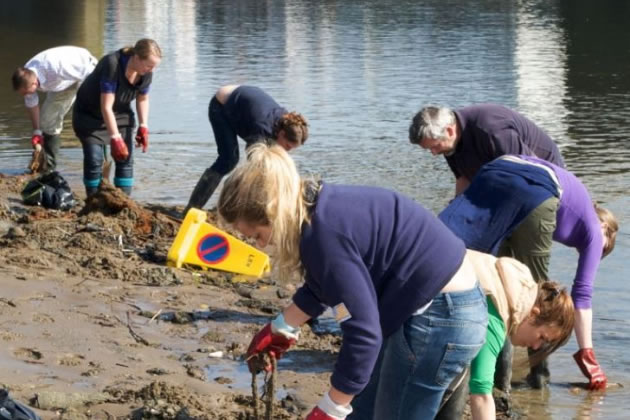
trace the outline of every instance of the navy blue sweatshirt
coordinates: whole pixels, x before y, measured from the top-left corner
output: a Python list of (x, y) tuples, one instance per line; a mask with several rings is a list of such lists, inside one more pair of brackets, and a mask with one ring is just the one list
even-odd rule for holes
[(528, 155), (535, 156), (564, 168), (564, 162), (557, 146), (549, 136), (533, 122), (522, 115), (508, 108), (499, 105), (489, 104), (480, 104), (459, 109), (454, 112), (461, 129), (461, 136), (452, 155), (444, 156), (456, 178), (463, 176), (470, 181), (482, 166), (503, 155)]
[(433, 214), (411, 199), (392, 191), (373, 187), (341, 186), (324, 183), (312, 213), (311, 224), (304, 224), (300, 244), (300, 257), (306, 272), (305, 283), (293, 297), (294, 303), (311, 317), (318, 317), (327, 306), (333, 307), (343, 332), (343, 342), (331, 380), (332, 385), (344, 393), (356, 395), (367, 385), (384, 338), (396, 331), (413, 313), (433, 299), (450, 280), (462, 263), (466, 250), (464, 244)]
[(439, 219), (464, 241), (467, 248), (496, 255), (501, 244), (537, 206), (552, 196), (559, 197), (560, 193), (556, 184), (545, 169), (524, 163), (518, 163), (499, 158), (483, 166), (463, 193), (457, 196), (439, 215)]
[(268, 138), (272, 137), (273, 129), (275, 122), (288, 112), (285, 108), (281, 107), (273, 98), (258, 87), (242, 85), (235, 89), (230, 95), (224, 106), (226, 116), (231, 126), (235, 131), (237, 135), (243, 139), (249, 144)]

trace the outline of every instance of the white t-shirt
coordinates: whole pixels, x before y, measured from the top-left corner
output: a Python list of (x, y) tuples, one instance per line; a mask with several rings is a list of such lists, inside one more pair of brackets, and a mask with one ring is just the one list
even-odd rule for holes
[[(73, 46), (62, 46), (48, 49), (41, 52), (29, 60), (24, 67), (34, 72), (38, 78), (39, 84), (38, 90), (44, 92), (59, 92), (67, 89), (78, 82), (82, 82), (93, 70), (97, 63), (97, 61), (87, 49)], [(30, 108), (37, 106), (39, 102), (37, 92), (31, 94), (25, 95), (25, 105)]]

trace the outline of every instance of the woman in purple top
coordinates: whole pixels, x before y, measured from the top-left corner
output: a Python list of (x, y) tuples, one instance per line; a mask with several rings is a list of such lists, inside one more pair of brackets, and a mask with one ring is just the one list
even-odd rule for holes
[(305, 283), (296, 292), (290, 305), (253, 338), (247, 353), (249, 368), (254, 371), (271, 367), (259, 357), (263, 352), (279, 358), (298, 339), (299, 327), (311, 318), (319, 316), (326, 307), (331, 307), (343, 332), (343, 341), (331, 380), (331, 387), (306, 420), (332, 420), (345, 418), (402, 420), (434, 418), (446, 388), (456, 375), (462, 372), (477, 353), (484, 341), (487, 318), (485, 301), (463, 243), (429, 211), (405, 196), (379, 188), (335, 185), (302, 180), (292, 160), (283, 148), (262, 143), (249, 148), (247, 161), (228, 178), (219, 199), (218, 210), (222, 217), (247, 237), (253, 238), (261, 248), (271, 243), (275, 246), (275, 260), (282, 276), (297, 271), (304, 275)]
[[(572, 289), (572, 296), (576, 310), (575, 329), (579, 350), (574, 356), (577, 364), (588, 379), (590, 389), (603, 389), (606, 385), (606, 376), (594, 356), (592, 337), (592, 297), (594, 280), (601, 259), (613, 250), (618, 229), (617, 220), (611, 212), (594, 204), (584, 184), (572, 172), (539, 158), (523, 156), (505, 156), (490, 163), (472, 180), (471, 189), (455, 199), (439, 216), (469, 247), (474, 238), (467, 238), (467, 226), (459, 225), (452, 210), (466, 200), (470, 203), (476, 200), (469, 195), (474, 191), (491, 191), (494, 202), (490, 209), (480, 205), (466, 207), (465, 219), (479, 219), (472, 213), (483, 214), (492, 213), (494, 224), (493, 229), (475, 231), (491, 232), (496, 238), (482, 238), (489, 244), (503, 241), (497, 254), (516, 258), (528, 266), (537, 281), (548, 280), (548, 267), (552, 240), (577, 249), (579, 258)], [(523, 168), (504, 173), (504, 178), (525, 176), (526, 171), (535, 172), (557, 186), (557, 196), (544, 201), (517, 223), (512, 223), (515, 216), (514, 209), (520, 205), (514, 201), (527, 202), (543, 187), (534, 183), (522, 183), (524, 190), (515, 195), (512, 190), (503, 192), (487, 175), (492, 167), (500, 172), (504, 161), (510, 161), (513, 167)], [(542, 363), (538, 369), (533, 369), (529, 379), (533, 386), (541, 387), (549, 373)], [(498, 219), (506, 226), (502, 232), (495, 224)], [(479, 249), (487, 252), (491, 250)]]
[[(551, 232), (543, 231), (533, 237), (540, 242), (550, 235), (554, 241), (576, 249), (579, 255), (576, 273), (573, 284), (572, 295), (576, 310), (575, 332), (579, 350), (573, 357), (583, 373), (589, 380), (589, 389), (605, 389), (607, 379), (594, 354), (592, 336), (592, 297), (595, 278), (600, 261), (613, 250), (618, 229), (618, 222), (612, 213), (594, 203), (583, 183), (572, 173), (551, 163), (532, 156), (518, 156), (524, 161), (545, 166), (551, 169), (557, 178), (561, 193), (555, 217), (555, 229)], [(531, 227), (535, 217), (528, 217), (514, 232), (500, 252), (504, 255), (513, 255), (516, 259), (529, 253), (531, 240), (520, 241), (516, 238), (532, 235)], [(544, 265), (544, 271), (537, 280), (548, 280), (547, 267)], [(549, 254), (542, 253), (533, 257), (548, 260)], [(540, 381), (535, 374), (531, 378), (536, 386)], [(542, 372), (544, 376), (549, 372)]]

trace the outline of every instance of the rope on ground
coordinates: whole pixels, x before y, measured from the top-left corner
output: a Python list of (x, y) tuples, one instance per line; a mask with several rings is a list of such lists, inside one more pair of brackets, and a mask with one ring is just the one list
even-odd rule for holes
[(127, 316), (127, 326), (130, 333), (136, 342), (149, 346), (151, 345), (149, 342), (134, 331), (131, 326), (130, 315), (129, 311), (128, 310), (126, 314)]
[(277, 362), (276, 357), (267, 353), (258, 356), (262, 366), (272, 365), (272, 369), (270, 373), (266, 371), (265, 375), (263, 389), (263, 393), (265, 408), (265, 415), (263, 419), (259, 410), (258, 396), (258, 392), (256, 380), (257, 373), (252, 372), (252, 383), (251, 381), (254, 413), (254, 420), (269, 420), (273, 420), (273, 406), (275, 390), (275, 386), (277, 367)]

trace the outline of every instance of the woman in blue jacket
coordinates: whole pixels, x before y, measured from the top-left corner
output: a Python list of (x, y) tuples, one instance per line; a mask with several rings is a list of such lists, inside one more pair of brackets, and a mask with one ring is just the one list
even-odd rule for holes
[(275, 261), (282, 276), (297, 270), (304, 274), (305, 282), (296, 292), (290, 305), (254, 337), (248, 351), (248, 362), (252, 370), (259, 370), (261, 353), (268, 352), (279, 358), (299, 337), (299, 328), (305, 322), (320, 315), (326, 307), (331, 307), (343, 332), (343, 341), (331, 380), (331, 388), (308, 416), (308, 420), (323, 419), (425, 419), (434, 417), (445, 389), (453, 378), (466, 368), (483, 344), (487, 321), (487, 307), (463, 243), (430, 212), (409, 198), (388, 190), (370, 187), (346, 186), (302, 180), (292, 160), (283, 148), (262, 143), (249, 148), (247, 161), (227, 179), (219, 199), (218, 209), (222, 217), (247, 237), (253, 238), (260, 248), (272, 243), (276, 249)]

